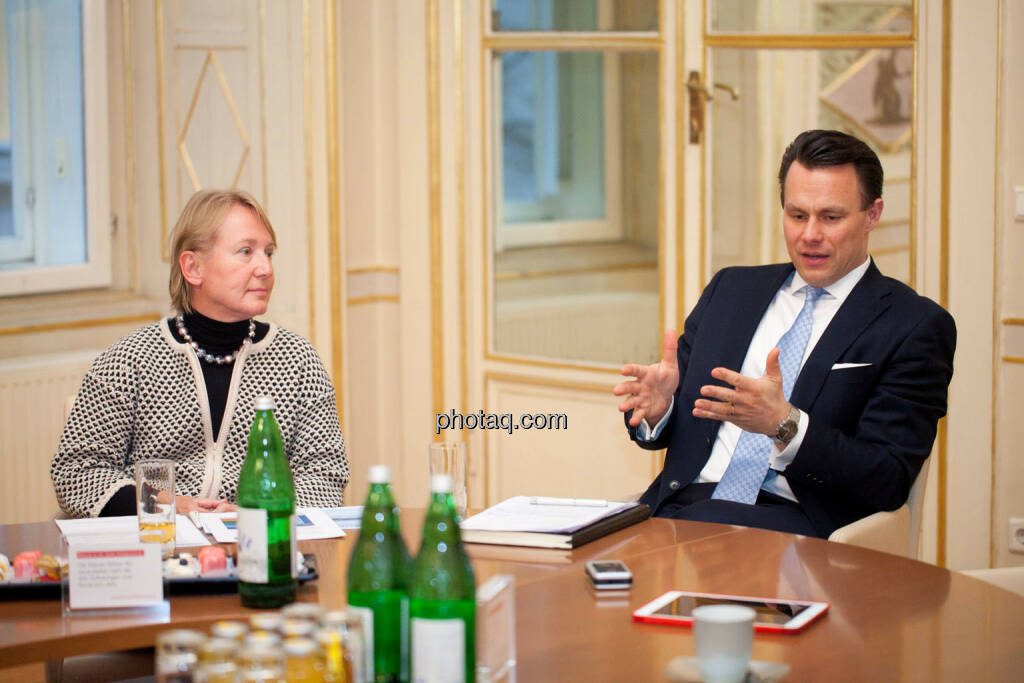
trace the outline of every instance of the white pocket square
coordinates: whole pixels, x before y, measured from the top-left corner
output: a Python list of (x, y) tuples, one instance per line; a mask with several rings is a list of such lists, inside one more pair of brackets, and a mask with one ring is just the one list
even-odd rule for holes
[(873, 364), (869, 363), (837, 363), (832, 366), (831, 370), (839, 370), (846, 369), (869, 366)]

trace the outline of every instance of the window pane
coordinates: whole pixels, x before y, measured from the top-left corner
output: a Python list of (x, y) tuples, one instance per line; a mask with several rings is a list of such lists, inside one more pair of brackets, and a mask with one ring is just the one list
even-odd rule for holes
[(711, 172), (708, 180), (712, 261), (708, 276), (724, 266), (788, 261), (784, 237), (777, 176), (779, 162), (787, 144), (802, 130), (814, 128), (839, 129), (863, 139), (878, 153), (885, 173), (883, 196), (885, 203), (882, 219), (870, 237), (869, 250), (883, 274), (910, 282), (911, 194), (910, 162), (913, 130), (911, 118), (912, 61), (911, 48), (887, 49), (862, 50), (765, 50), (713, 49), (710, 56), (714, 79), (738, 85), (742, 97), (737, 101), (717, 96), (709, 109), (711, 120)]
[(598, 53), (572, 52), (509, 52), (501, 54), (501, 95), (503, 218), (506, 225), (541, 221), (606, 220), (604, 159), (605, 113), (602, 55)]
[(821, 2), (817, 0), (710, 0), (709, 21), (711, 31), (729, 33), (751, 32), (756, 33), (794, 33), (799, 34), (818, 33), (827, 34), (846, 33), (909, 34), (911, 30), (912, 12), (911, 3), (906, 1), (872, 2)]
[(658, 31), (658, 0), (493, 0), (492, 18), (494, 31)]
[(492, 134), (495, 145), (492, 213), (494, 217), (493, 348), (496, 352), (613, 364), (636, 360), (652, 360), (658, 344), (659, 89), (657, 52), (579, 52), (505, 52), (495, 55)]
[(82, 25), (80, 0), (7, 0), (0, 30), (7, 83), (0, 98), (0, 223), (0, 269), (75, 264), (86, 262), (86, 241), (82, 69)]

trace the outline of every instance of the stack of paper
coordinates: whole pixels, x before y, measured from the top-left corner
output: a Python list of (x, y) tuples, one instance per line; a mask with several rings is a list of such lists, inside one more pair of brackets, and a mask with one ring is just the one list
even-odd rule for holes
[[(344, 537), (345, 533), (326, 513), (324, 509), (314, 508), (296, 508), (296, 532), (297, 540), (312, 540)], [(199, 517), (204, 530), (214, 536), (217, 542), (224, 543), (237, 543), (237, 513), (233, 512), (225, 513), (200, 513)]]
[(464, 542), (559, 548), (574, 548), (647, 518), (651, 512), (647, 506), (632, 502), (622, 503), (594, 500), (518, 496), (506, 500), (460, 523)]
[(361, 526), (361, 519), (363, 511), (363, 506), (349, 506), (333, 508), (325, 508), (324, 511), (341, 529), (353, 529), (358, 530)]

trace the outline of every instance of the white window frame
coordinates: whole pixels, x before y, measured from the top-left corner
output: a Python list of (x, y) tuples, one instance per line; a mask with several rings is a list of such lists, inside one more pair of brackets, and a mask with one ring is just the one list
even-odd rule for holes
[(106, 20), (106, 3), (102, 0), (82, 0), (82, 49), (83, 55), (84, 167), (86, 209), (87, 259), (84, 263), (71, 265), (28, 267), (0, 271), (0, 297), (54, 291), (109, 287), (112, 281), (111, 256), (108, 103)]

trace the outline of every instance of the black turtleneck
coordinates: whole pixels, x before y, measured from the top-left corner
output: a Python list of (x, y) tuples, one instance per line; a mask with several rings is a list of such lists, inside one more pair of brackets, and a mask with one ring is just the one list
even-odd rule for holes
[[(227, 323), (209, 318), (197, 312), (184, 314), (184, 325), (192, 339), (204, 350), (214, 355), (227, 355), (238, 351), (248, 333), (249, 327), (249, 320)], [(224, 415), (234, 363), (219, 365), (215, 363), (209, 363), (200, 359), (209, 402), (213, 439), (217, 439)], [(254, 342), (262, 340), (269, 330), (269, 325), (257, 321)], [(179, 333), (175, 319), (169, 318), (167, 323), (175, 339), (184, 343), (184, 339)]]
[[(209, 318), (197, 312), (183, 315), (185, 327), (192, 338), (201, 348), (214, 355), (232, 354), (238, 350), (248, 333), (249, 320), (227, 323)], [(217, 439), (225, 411), (234, 363), (218, 365), (200, 360), (209, 403), (213, 439)], [(135, 486), (127, 486), (116, 492), (101, 511), (100, 516), (135, 515)], [(269, 331), (269, 324), (256, 322), (254, 342), (262, 341)], [(168, 318), (166, 322), (174, 338), (181, 343), (186, 342), (178, 331), (175, 318)]]

